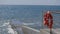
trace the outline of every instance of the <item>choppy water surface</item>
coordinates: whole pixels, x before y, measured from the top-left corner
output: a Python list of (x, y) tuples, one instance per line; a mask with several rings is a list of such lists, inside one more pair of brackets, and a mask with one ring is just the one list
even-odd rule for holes
[[(53, 11), (53, 10), (60, 10), (60, 6), (46, 6), (46, 5), (44, 6), (43, 5), (0, 5), (0, 34), (14, 34), (14, 31), (11, 29), (11, 26), (9, 25), (9, 22), (6, 21), (3, 21), (3, 20), (11, 20), (11, 19), (16, 19), (22, 22), (24, 22), (24, 24), (32, 28), (34, 28), (38, 30), (42, 28), (42, 15), (43, 14), (42, 11), (44, 11), (44, 10), (52, 10)], [(57, 28), (60, 28), (59, 24), (60, 22), (57, 23), (55, 19), (54, 28), (58, 27)], [(58, 22), (60, 19), (57, 19)], [(56, 17), (54, 19), (56, 18)], [(55, 16), (56, 16), (56, 15)], [(58, 15), (59, 16), (59, 15)], [(11, 31), (10, 30), (11, 30)]]

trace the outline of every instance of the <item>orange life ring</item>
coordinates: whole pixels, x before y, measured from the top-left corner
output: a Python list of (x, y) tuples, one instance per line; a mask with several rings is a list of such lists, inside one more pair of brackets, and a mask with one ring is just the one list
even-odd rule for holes
[(50, 12), (49, 13), (45, 13), (44, 16), (44, 25), (45, 25), (49, 28), (51, 29), (53, 24), (53, 17)]

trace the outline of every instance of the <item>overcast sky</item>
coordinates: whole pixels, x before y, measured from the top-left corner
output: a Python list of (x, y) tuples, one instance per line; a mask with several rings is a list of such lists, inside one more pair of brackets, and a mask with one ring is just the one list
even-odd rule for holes
[(60, 5), (60, 0), (0, 0), (0, 5)]

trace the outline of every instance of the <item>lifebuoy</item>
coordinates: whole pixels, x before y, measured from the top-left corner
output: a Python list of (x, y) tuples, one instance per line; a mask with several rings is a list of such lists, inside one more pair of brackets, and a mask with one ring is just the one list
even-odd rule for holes
[(44, 25), (48, 26), (47, 27), (51, 29), (53, 24), (53, 18), (52, 14), (48, 11), (48, 12), (44, 14)]

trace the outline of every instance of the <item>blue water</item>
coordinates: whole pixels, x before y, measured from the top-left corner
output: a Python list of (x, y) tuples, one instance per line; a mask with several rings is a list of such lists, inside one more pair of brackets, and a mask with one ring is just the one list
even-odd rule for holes
[[(45, 11), (46, 9), (46, 11), (50, 10), (51, 11), (60, 10), (60, 6), (55, 6), (51, 5), (53, 6), (49, 5), (0, 5), (0, 22), (2, 20), (6, 20), (17, 19), (21, 21), (21, 22), (28, 23), (40, 23), (37, 25), (31, 25), (30, 27), (40, 30), (39, 29), (43, 27), (39, 25), (42, 25), (42, 17), (43, 11)], [(60, 19), (59, 18), (59, 20), (60, 20)], [(2, 22), (2, 24), (3, 24), (3, 23)], [(56, 25), (56, 27), (57, 27), (57, 26)]]
[(42, 5), (0, 5), (0, 19), (6, 19), (4, 20), (11, 19), (19, 19), (20, 21), (27, 22), (28, 19), (30, 23), (31, 22), (40, 21), (43, 19), (41, 19), (42, 13), (42, 11), (49, 10), (60, 10), (60, 6), (48, 6), (44, 5), (46, 6)]

